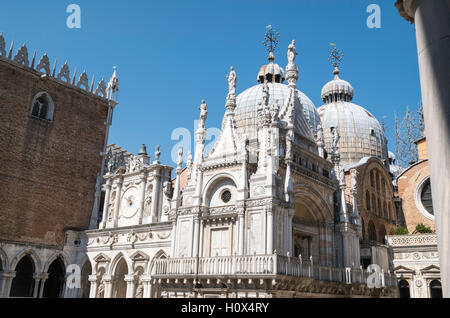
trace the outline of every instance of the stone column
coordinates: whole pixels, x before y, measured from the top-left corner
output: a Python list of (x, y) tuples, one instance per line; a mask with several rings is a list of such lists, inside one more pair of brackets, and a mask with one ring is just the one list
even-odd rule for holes
[(3, 271), (5, 272), (0, 272), (0, 298), (8, 298), (10, 294), (10, 292), (12, 281), (16, 275), (16, 271)]
[(151, 279), (150, 275), (143, 275), (142, 277), (141, 275), (141, 280), (144, 286), (143, 298), (151, 298)]
[(158, 168), (155, 172), (153, 182), (152, 200), (151, 213), (151, 218), (150, 223), (154, 223), (158, 222), (158, 206), (160, 189), (161, 177), (159, 174), (159, 170)]
[(421, 86), (429, 158), (434, 211), (438, 238), (438, 249), (440, 261), (441, 277), (444, 297), (450, 297), (450, 214), (450, 203), (448, 196), (450, 185), (450, 64), (450, 0), (397, 0), (396, 4), (401, 15), (409, 21), (415, 23)]
[(140, 177), (141, 183), (141, 189), (140, 187), (141, 193), (139, 215), (139, 224), (142, 224), (143, 220), (144, 211), (145, 205), (145, 194), (147, 182), (147, 174), (145, 173)]
[(126, 297), (127, 298), (134, 298), (135, 286), (135, 278), (134, 274), (130, 274), (132, 275), (126, 275), (124, 280), (125, 280), (127, 284)]
[(104, 298), (112, 298), (112, 284), (113, 276), (111, 275), (104, 275), (102, 279), (105, 287)]
[(34, 281), (33, 296), (31, 297), (36, 298), (42, 298), (43, 291), (44, 287), (45, 281), (41, 284), (42, 276), (39, 274), (35, 274), (33, 275)]
[(89, 298), (96, 298), (97, 289), (98, 279), (97, 275), (90, 275), (89, 277), (90, 287), (90, 291)]
[(119, 213), (121, 198), (122, 194), (123, 177), (120, 177), (120, 178), (117, 183), (117, 187), (115, 200), (114, 211), (114, 227), (117, 227), (118, 225)]
[(111, 192), (112, 180), (110, 179), (109, 178), (106, 182), (105, 186), (106, 190), (105, 197), (103, 212), (102, 221), (100, 227), (100, 229), (105, 229), (106, 227), (106, 223), (108, 219), (109, 208)]
[(266, 208), (267, 218), (267, 235), (266, 250), (266, 254), (268, 255), (272, 255), (273, 253), (273, 215), (272, 208)]
[(194, 216), (194, 223), (193, 236), (194, 234), (193, 241), (193, 249), (192, 257), (197, 257), (199, 256), (198, 251), (199, 253), (199, 222), (200, 224), (199, 216), (195, 215), (197, 216)]
[(239, 256), (243, 256), (244, 254), (244, 236), (245, 230), (244, 232), (245, 226), (245, 222), (244, 211), (242, 210), (243, 211), (239, 211), (238, 218), (239, 227), (238, 246), (238, 254)]
[(176, 249), (176, 242), (177, 220), (175, 220), (173, 221), (172, 234), (171, 249), (171, 253), (170, 257), (174, 258), (175, 257)]

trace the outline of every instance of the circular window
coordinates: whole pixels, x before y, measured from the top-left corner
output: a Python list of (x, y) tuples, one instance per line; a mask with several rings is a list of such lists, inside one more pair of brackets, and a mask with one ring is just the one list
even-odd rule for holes
[(232, 196), (230, 191), (228, 190), (227, 190), (222, 193), (221, 198), (224, 203), (226, 203), (230, 202)]
[(430, 179), (429, 177), (422, 181), (417, 189), (416, 196), (416, 204), (419, 209), (426, 217), (431, 219), (434, 218), (434, 214), (432, 198), (432, 193)]

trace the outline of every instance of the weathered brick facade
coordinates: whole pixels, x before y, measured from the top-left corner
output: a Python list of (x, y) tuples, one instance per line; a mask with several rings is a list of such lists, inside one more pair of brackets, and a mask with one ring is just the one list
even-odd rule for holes
[[(96, 179), (101, 167), (101, 153), (103, 149), (105, 137), (105, 123), (108, 113), (107, 100), (46, 76), (29, 68), (26, 68), (0, 57), (0, 190), (0, 240), (36, 243), (63, 246), (64, 229), (69, 228), (87, 229), (93, 207)], [(37, 94), (44, 91), (50, 95), (54, 103), (54, 114), (52, 122), (31, 117), (32, 101)]]

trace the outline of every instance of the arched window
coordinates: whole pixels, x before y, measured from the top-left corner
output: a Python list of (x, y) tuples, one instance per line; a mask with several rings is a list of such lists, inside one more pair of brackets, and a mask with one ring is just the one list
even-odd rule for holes
[(382, 216), (382, 210), (381, 201), (379, 198), (377, 201), (378, 205), (377, 203), (377, 215)]
[(53, 120), (54, 106), (53, 101), (49, 94), (45, 92), (41, 92), (36, 95), (33, 100), (31, 106), (31, 116), (35, 118), (38, 118), (44, 120), (51, 121)]
[(376, 171), (376, 189), (378, 193), (380, 190), (380, 178), (379, 173), (380, 172)]
[(376, 201), (375, 196), (376, 195), (372, 194), (372, 211), (373, 213), (377, 213), (376, 208)]
[(375, 185), (374, 176), (374, 172), (373, 169), (370, 173), (370, 179), (371, 187), (373, 187), (374, 189)]
[(430, 284), (430, 297), (433, 298), (443, 298), (441, 282), (438, 280), (433, 280)]
[(366, 191), (366, 209), (369, 213), (370, 209), (370, 195), (369, 191)]
[(410, 288), (409, 283), (405, 280), (401, 280), (398, 285), (399, 286), (400, 294), (400, 298), (409, 298), (411, 297), (410, 292)]
[(64, 283), (65, 276), (66, 272), (64, 264), (60, 258), (57, 258), (50, 266), (47, 272), (49, 276), (45, 283), (43, 293), (43, 298), (60, 298), (62, 295)]
[(362, 239), (365, 240), (366, 236), (365, 231), (365, 222), (363, 218), (361, 218), (362, 235)]
[(34, 280), (33, 275), (35, 271), (35, 266), (32, 258), (28, 254), (20, 260), (15, 269), (16, 275), (12, 282), (10, 294), (11, 297), (33, 297), (34, 284)]
[(389, 218), (387, 208), (386, 202), (384, 202), (383, 205), (383, 215), (385, 218)]

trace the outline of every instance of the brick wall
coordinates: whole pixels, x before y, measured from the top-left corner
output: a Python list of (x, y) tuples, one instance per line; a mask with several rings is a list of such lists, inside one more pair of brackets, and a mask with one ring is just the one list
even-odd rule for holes
[[(108, 111), (106, 101), (49, 78), (41, 78), (40, 73), (22, 67), (0, 58), (0, 220), (0, 239), (47, 244), (63, 245), (63, 230), (68, 227), (80, 228), (84, 229), (88, 227), (94, 199), (94, 193), (97, 174), (101, 167), (100, 153), (103, 149), (105, 134), (105, 123)], [(30, 117), (31, 104), (35, 94), (45, 91), (52, 97), (55, 107), (53, 121), (49, 122)]]

